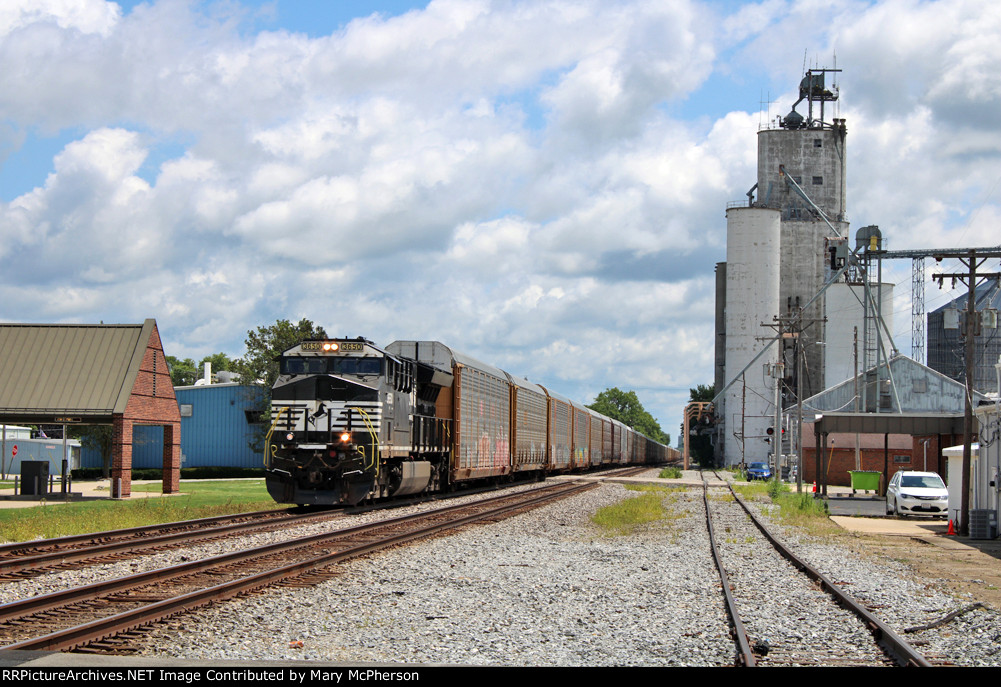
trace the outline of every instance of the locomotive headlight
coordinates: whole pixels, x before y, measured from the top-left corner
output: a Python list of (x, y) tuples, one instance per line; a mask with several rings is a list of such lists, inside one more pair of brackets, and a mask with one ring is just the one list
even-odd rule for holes
[(351, 435), (349, 432), (345, 432), (340, 435), (340, 439), (342, 443), (349, 443), (351, 440)]
[(290, 432), (286, 434), (286, 440), (290, 442), (293, 441), (294, 437), (294, 433)]
[(339, 348), (339, 344), (335, 342), (325, 342), (322, 347), (324, 352), (336, 352)]

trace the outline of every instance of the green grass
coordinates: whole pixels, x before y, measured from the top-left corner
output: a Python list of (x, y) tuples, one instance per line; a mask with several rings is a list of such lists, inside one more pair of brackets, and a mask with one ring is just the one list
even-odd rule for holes
[(812, 493), (792, 493), (789, 485), (778, 480), (756, 481), (743, 485), (734, 485), (735, 490), (747, 499), (770, 500), (779, 507), (778, 517), (785, 523), (802, 527), (815, 534), (826, 534), (840, 532), (839, 528), (830, 521), (827, 502), (821, 499), (814, 499)]
[[(161, 497), (136, 498), (126, 501), (103, 500), (71, 503), (43, 504), (35, 507), (0, 510), (0, 541), (20, 541), (147, 525), (280, 507), (268, 496), (263, 479), (255, 480), (181, 482), (182, 495)], [(132, 493), (145, 492), (162, 493), (162, 484), (133, 485)]]
[[(671, 507), (675, 505), (676, 493), (686, 491), (685, 487), (662, 487), (655, 485), (639, 484), (626, 486), (631, 491), (640, 492), (640, 495), (601, 509), (592, 516), (592, 521), (609, 535), (628, 535), (642, 525), (666, 519), (675, 519), (684, 517), (688, 514), (683, 510), (678, 510)], [(670, 505), (664, 502), (670, 500)]]
[(661, 470), (658, 477), (662, 479), (680, 479), (682, 476), (682, 472), (680, 468), (674, 467), (668, 467)]
[(815, 499), (811, 493), (781, 493), (774, 501), (780, 506), (779, 516), (785, 523), (802, 527), (815, 534), (834, 532), (840, 532), (839, 528), (830, 521), (827, 501), (820, 499)]
[(666, 486), (655, 484), (649, 484), (639, 483), (637, 484), (630, 484), (624, 485), (626, 490), (640, 492), (655, 492), (663, 495), (686, 492), (688, 488), (684, 486)]
[(746, 472), (741, 469), (739, 465), (731, 465), (720, 469), (723, 471), (732, 473), (734, 476), (735, 481), (749, 482)]
[(742, 496), (753, 499), (759, 499), (768, 495), (768, 483), (760, 480), (749, 481), (745, 484), (734, 484), (734, 490)]
[(592, 516), (592, 521), (609, 534), (629, 534), (640, 525), (658, 520), (665, 514), (661, 495), (655, 492), (648, 492), (641, 495), (601, 509)]

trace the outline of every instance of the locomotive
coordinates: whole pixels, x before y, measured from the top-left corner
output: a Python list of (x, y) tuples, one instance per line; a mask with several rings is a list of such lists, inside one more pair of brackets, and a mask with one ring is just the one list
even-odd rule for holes
[(617, 422), (535, 384), (460, 353), (436, 341), (397, 341), (382, 349), (365, 338), (307, 340), (281, 353), (278, 378), (272, 388), (271, 425), (265, 440), (266, 483), (269, 493), (277, 502), (304, 505), (356, 505), (362, 501), (448, 490), (480, 480), (505, 480), (522, 474), (542, 477), (549, 473), (582, 470), (605, 465), (663, 461), (670, 450)]

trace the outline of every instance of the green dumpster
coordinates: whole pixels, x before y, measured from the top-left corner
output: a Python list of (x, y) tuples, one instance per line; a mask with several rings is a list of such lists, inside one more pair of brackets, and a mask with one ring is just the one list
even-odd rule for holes
[(878, 494), (882, 473), (877, 471), (849, 471), (853, 493), (857, 491), (871, 491)]

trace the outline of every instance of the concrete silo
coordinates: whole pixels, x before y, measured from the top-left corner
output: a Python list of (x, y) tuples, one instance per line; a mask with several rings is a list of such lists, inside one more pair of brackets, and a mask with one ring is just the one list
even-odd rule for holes
[(778, 350), (774, 347), (755, 362), (754, 358), (762, 351), (761, 337), (768, 331), (761, 324), (772, 323), (779, 312), (781, 231), (781, 212), (773, 208), (739, 207), (727, 209), (727, 242), (725, 332), (725, 383), (731, 383), (724, 400), (725, 426), (725, 447), (728, 464), (752, 460), (765, 461), (770, 447), (764, 441), (767, 428), (773, 424), (774, 406), (774, 379), (766, 374), (765, 365), (776, 363)]

